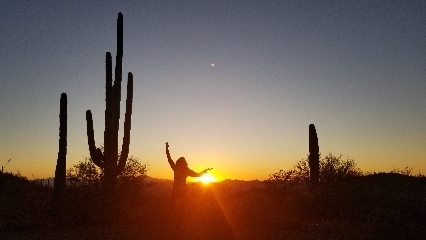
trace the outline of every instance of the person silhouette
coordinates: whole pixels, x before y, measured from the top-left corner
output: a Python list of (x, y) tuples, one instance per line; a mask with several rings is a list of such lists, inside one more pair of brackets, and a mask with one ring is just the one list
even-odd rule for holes
[(189, 177), (200, 177), (205, 174), (208, 170), (212, 170), (212, 168), (208, 168), (198, 173), (190, 169), (189, 168), (187, 163), (184, 157), (180, 157), (176, 162), (177, 163), (174, 162), (170, 155), (168, 142), (166, 142), (166, 153), (168, 161), (171, 167), (174, 172), (174, 176), (173, 189), (172, 195), (174, 200), (175, 200), (184, 196), (185, 196), (186, 192), (186, 178)]

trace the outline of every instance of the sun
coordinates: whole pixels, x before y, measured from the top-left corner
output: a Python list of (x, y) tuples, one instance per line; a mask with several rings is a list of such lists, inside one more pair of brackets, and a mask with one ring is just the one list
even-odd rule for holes
[(199, 178), (199, 181), (205, 184), (212, 183), (210, 182), (215, 182), (217, 181), (216, 177), (215, 177), (211, 174), (209, 173), (207, 173), (205, 174)]

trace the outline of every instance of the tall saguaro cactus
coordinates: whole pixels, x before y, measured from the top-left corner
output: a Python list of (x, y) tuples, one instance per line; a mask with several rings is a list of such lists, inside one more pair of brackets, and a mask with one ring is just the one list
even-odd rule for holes
[(66, 93), (62, 93), (60, 100), (60, 113), (59, 117), (60, 121), (59, 134), (59, 147), (58, 156), (55, 173), (54, 185), (54, 189), (55, 207), (58, 215), (60, 214), (62, 207), (64, 195), (66, 184), (66, 167), (67, 145), (67, 97)]
[(319, 180), (319, 150), (318, 139), (316, 131), (314, 124), (310, 124), (309, 127), (309, 158), (310, 178), (310, 182), (312, 187), (316, 186), (318, 184)]
[(130, 139), (131, 121), (133, 94), (133, 76), (131, 72), (128, 73), (126, 108), (124, 127), (124, 131), (121, 154), (118, 153), (118, 143), (120, 112), (121, 91), (122, 71), (123, 45), (123, 15), (119, 12), (117, 22), (117, 49), (115, 73), (115, 79), (113, 83), (112, 70), (112, 59), (110, 51), (106, 53), (106, 100), (105, 119), (104, 142), (104, 152), (95, 146), (92, 114), (90, 110), (86, 110), (87, 132), (89, 149), (92, 161), (104, 171), (104, 182), (107, 184), (114, 184), (117, 176), (123, 171), (129, 154)]

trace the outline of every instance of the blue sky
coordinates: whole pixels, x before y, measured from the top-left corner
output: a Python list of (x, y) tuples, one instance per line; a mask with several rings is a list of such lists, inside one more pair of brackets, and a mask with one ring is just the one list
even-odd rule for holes
[(394, 168), (415, 167), (415, 172), (426, 173), (426, 163), (423, 158), (426, 152), (426, 3), (422, 1), (330, 1), (324, 4), (312, 1), (127, 1), (123, 4), (112, 1), (19, 1), (3, 1), (0, 5), (0, 113), (0, 163), (4, 165), (11, 158), (6, 170), (20, 172), (30, 178), (53, 176), (57, 156), (60, 94), (65, 91), (68, 96), (68, 166), (89, 156), (86, 133), (85, 111), (90, 108), (93, 113), (96, 143), (103, 143), (105, 56), (107, 50), (115, 54), (117, 12), (124, 14), (124, 44), (123, 77), (129, 71), (134, 74), (134, 96), (130, 153), (150, 165), (150, 174), (155, 177), (171, 178), (164, 151), (164, 142), (169, 141), (173, 158), (184, 156), (195, 171), (211, 166), (220, 178), (263, 179), (275, 171), (289, 168), (308, 154), (308, 125), (314, 123), (317, 129), (321, 154), (330, 152), (354, 158), (360, 169), (367, 171), (389, 171)]

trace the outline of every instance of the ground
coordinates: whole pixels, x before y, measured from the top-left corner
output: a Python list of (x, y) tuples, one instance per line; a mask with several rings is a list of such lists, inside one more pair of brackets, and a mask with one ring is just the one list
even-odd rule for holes
[[(318, 193), (314, 194), (302, 188), (291, 188), (271, 191), (265, 188), (234, 189), (229, 185), (215, 185), (205, 186), (201, 185), (193, 187), (187, 197), (173, 204), (168, 193), (153, 194), (149, 188), (141, 195), (134, 194), (136, 200), (125, 199), (139, 205), (129, 204), (107, 216), (100, 214), (96, 207), (87, 206), (97, 211), (85, 215), (76, 208), (77, 214), (59, 224), (46, 218), (46, 224), (36, 224), (8, 229), (2, 228), (3, 234), (1, 239), (426, 239), (424, 224), (426, 217), (426, 185), (424, 179), (402, 177), (397, 175), (363, 177), (330, 186), (324, 186)], [(137, 201), (142, 195), (145, 199), (142, 201)]]

